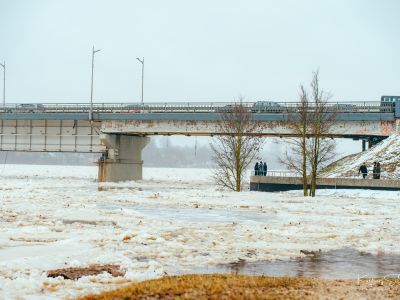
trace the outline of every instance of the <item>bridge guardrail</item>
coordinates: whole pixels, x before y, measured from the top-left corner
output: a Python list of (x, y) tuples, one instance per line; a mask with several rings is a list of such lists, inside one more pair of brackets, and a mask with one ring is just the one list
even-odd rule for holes
[[(297, 173), (287, 170), (268, 170), (266, 176), (277, 177), (295, 177), (300, 178), (301, 176)], [(333, 179), (337, 178), (348, 179), (363, 179), (362, 175), (357, 172), (350, 172), (352, 173), (347, 173), (344, 175), (340, 177), (330, 177), (329, 175), (322, 178), (328, 179), (333, 178)], [(367, 176), (366, 179), (374, 179), (373, 175), (374, 174), (370, 171)], [(251, 176), (265, 176), (263, 175), (256, 175), (254, 169), (253, 171), (252, 169)]]
[[(297, 175), (291, 171), (285, 170), (267, 170), (267, 174), (265, 176), (282, 177), (292, 177), (299, 176)], [(265, 175), (256, 175), (256, 171), (252, 169), (251, 176), (263, 176)]]
[[(218, 113), (231, 111), (235, 103), (223, 102), (178, 102), (176, 103), (149, 103), (143, 104), (137, 103), (93, 103), (93, 113)], [(4, 106), (0, 106), (0, 113), (88, 113), (90, 110), (90, 103), (18, 103), (16, 104), (8, 104)], [(328, 103), (327, 112), (340, 113), (394, 113), (395, 107), (378, 101), (371, 102), (334, 102)], [(250, 113), (296, 113), (298, 110), (298, 103), (292, 102), (273, 102), (274, 104), (270, 106), (259, 107), (256, 102), (244, 102), (240, 104), (247, 108)], [(309, 105), (310, 112), (314, 111), (314, 106)]]

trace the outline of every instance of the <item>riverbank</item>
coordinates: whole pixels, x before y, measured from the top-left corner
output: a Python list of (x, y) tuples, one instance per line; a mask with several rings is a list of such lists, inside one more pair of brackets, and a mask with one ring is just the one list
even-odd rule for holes
[(139, 299), (225, 299), (239, 300), (244, 299), (248, 300), (259, 299), (375, 299), (373, 300), (396, 298), (400, 297), (400, 279), (329, 280), (301, 277), (272, 277), (237, 275), (185, 275), (183, 276), (168, 276), (154, 280), (150, 280), (132, 284), (112, 291), (84, 296), (79, 300), (99, 300), (112, 299), (116, 300)]

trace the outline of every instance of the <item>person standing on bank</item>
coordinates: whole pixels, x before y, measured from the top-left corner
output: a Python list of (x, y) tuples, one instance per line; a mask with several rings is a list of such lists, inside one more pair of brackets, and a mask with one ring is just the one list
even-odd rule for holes
[(379, 162), (377, 162), (376, 167), (376, 179), (380, 179), (381, 171), (381, 166)]
[(254, 168), (255, 172), (255, 176), (259, 176), (259, 165), (257, 161)]
[(358, 173), (359, 174), (361, 173), (363, 177), (363, 179), (367, 179), (366, 178), (368, 174), (368, 170), (365, 164), (363, 163), (360, 167)]
[(263, 167), (263, 176), (266, 176), (267, 174), (267, 166), (266, 162), (264, 162)]
[(373, 179), (377, 179), (377, 162), (374, 162), (373, 165)]
[(259, 176), (263, 176), (263, 163), (261, 160), (259, 163)]

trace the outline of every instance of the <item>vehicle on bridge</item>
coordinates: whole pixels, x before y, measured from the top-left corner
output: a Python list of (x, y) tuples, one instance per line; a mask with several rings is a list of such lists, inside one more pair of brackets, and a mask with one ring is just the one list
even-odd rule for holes
[(352, 112), (356, 112), (358, 109), (357, 105), (353, 104), (339, 103), (337, 103), (327, 107), (327, 111), (332, 112), (339, 112), (343, 113)]
[(45, 110), (45, 108), (43, 104), (35, 104), (27, 103), (23, 103), (21, 104), (17, 104), (16, 106), (12, 107), (7, 107), (6, 110), (7, 113), (11, 113), (15, 112), (20, 113), (25, 113), (44, 112)]
[(270, 112), (281, 112), (283, 111), (283, 107), (279, 104), (277, 102), (267, 101), (258, 101), (254, 103), (251, 109), (251, 112), (255, 113)]
[(397, 100), (398, 101), (400, 102), (400, 96), (381, 96), (381, 107), (394, 107)]
[(233, 112), (234, 108), (235, 105), (233, 104), (228, 104), (226, 105), (220, 106), (216, 106), (214, 109), (215, 112), (220, 113), (224, 113)]
[(128, 104), (130, 105), (126, 105), (123, 109), (122, 112), (133, 113), (139, 113), (147, 109), (147, 111), (149, 107), (148, 105), (138, 104)]

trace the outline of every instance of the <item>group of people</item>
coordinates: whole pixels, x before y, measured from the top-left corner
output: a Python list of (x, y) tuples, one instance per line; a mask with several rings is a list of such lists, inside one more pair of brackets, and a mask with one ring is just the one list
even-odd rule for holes
[[(381, 166), (379, 162), (374, 162), (373, 167), (372, 173), (373, 175), (373, 179), (380, 179), (381, 171)], [(364, 164), (362, 164), (359, 169), (358, 174), (362, 173), (363, 179), (367, 178), (368, 173), (368, 169), (366, 165)]]
[(267, 165), (265, 161), (264, 163), (261, 161), (256, 163), (254, 168), (255, 172), (255, 176), (266, 176), (267, 174)]

